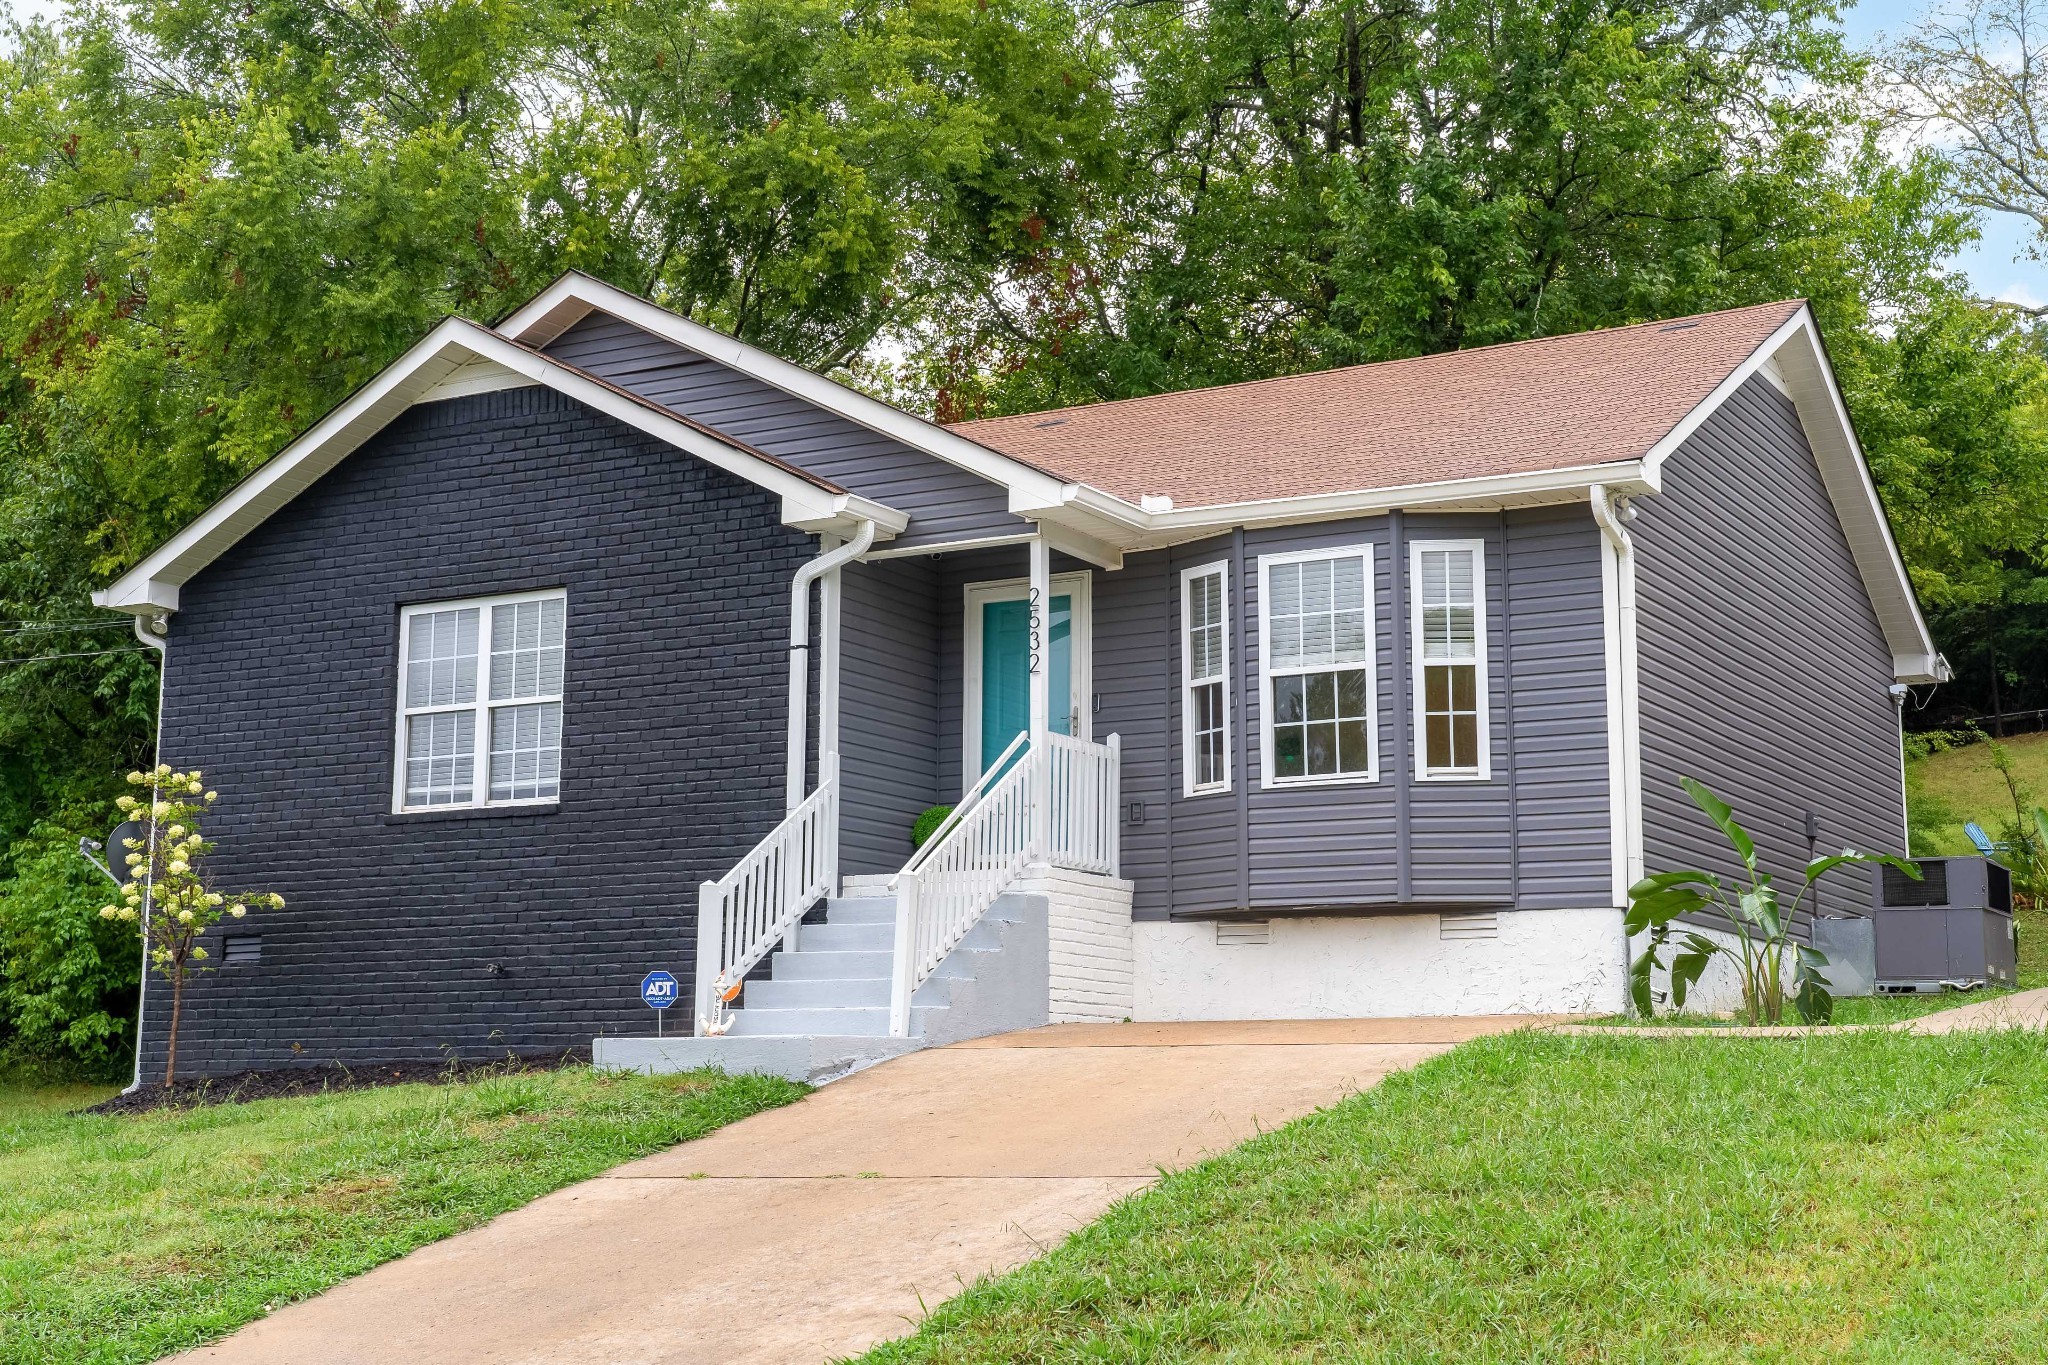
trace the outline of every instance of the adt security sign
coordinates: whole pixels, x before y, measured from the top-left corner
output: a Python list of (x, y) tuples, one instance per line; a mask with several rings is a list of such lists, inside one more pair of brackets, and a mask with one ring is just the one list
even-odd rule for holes
[(640, 992), (644, 1004), (657, 1011), (657, 1031), (659, 1035), (663, 1015), (659, 1013), (673, 1006), (679, 997), (679, 981), (673, 974), (664, 970), (656, 970), (647, 974), (641, 983)]

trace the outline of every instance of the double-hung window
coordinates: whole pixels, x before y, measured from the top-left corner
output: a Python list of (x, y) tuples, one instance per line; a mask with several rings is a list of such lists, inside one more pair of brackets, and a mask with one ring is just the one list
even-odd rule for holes
[(1489, 773), (1484, 592), (1484, 547), (1482, 541), (1420, 541), (1412, 543), (1410, 571), (1418, 776), (1424, 778), (1486, 778)]
[(1182, 573), (1183, 751), (1184, 793), (1190, 795), (1226, 792), (1231, 788), (1230, 731), (1228, 564), (1219, 562), (1188, 569)]
[(566, 596), (559, 591), (407, 607), (401, 614), (395, 805), (399, 811), (547, 802), (559, 795)]
[(1373, 549), (1369, 544), (1261, 557), (1262, 676), (1264, 681), (1263, 781), (1268, 785), (1304, 785), (1377, 780)]

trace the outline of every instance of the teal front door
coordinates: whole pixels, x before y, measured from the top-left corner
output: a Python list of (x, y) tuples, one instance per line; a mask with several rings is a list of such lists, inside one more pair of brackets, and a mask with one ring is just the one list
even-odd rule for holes
[[(1031, 649), (1028, 602), (1022, 588), (986, 584), (970, 591), (969, 647), (976, 655), (970, 662), (967, 705), (970, 734), (968, 782), (987, 770), (1029, 723)], [(1049, 614), (1046, 665), (1049, 671), (1051, 730), (1072, 736), (1080, 719), (1076, 670), (1077, 619), (1074, 590), (1056, 583)]]

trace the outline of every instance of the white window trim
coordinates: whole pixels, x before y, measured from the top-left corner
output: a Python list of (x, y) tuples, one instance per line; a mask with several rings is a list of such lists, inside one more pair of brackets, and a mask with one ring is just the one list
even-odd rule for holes
[[(1487, 568), (1486, 541), (1478, 538), (1417, 541), (1410, 542), (1408, 571), (1410, 632), (1412, 739), (1416, 782), (1477, 782), (1491, 780), (1490, 669), (1491, 644), (1487, 608)], [(1426, 551), (1465, 550), (1474, 554), (1475, 693), (1479, 759), (1476, 769), (1432, 769), (1427, 766), (1424, 652), (1423, 647), (1422, 556)]]
[[(567, 656), (567, 592), (559, 588), (485, 597), (454, 599), (405, 606), (401, 609), (395, 695), (392, 785), (392, 814), (413, 814), (558, 805), (561, 778), (557, 778), (557, 796), (498, 800), (489, 800), (490, 713), (495, 707), (549, 703), (562, 704), (563, 694), (516, 698), (494, 703), (488, 699), (492, 608), (555, 599), (564, 601), (564, 681), (566, 686)], [(406, 705), (406, 670), (410, 652), (410, 633), (414, 617), (443, 611), (480, 608), (477, 693), (474, 703), (409, 709)], [(409, 715), (453, 711), (471, 709), (476, 719), (472, 782), (473, 799), (465, 803), (406, 805), (406, 741)]]
[[(1220, 560), (1185, 569), (1180, 576), (1181, 624), (1180, 631), (1183, 795), (1188, 797), (1227, 794), (1233, 789), (1234, 771), (1233, 737), (1232, 632), (1235, 615), (1231, 607), (1231, 581), (1228, 560)], [(1196, 783), (1194, 712), (1191, 698), (1197, 681), (1192, 677), (1192, 655), (1189, 644), (1192, 627), (1190, 586), (1194, 579), (1220, 575), (1221, 655), (1223, 774), (1220, 781), (1203, 784)], [(1218, 679), (1204, 679), (1202, 685), (1209, 685)]]
[[(965, 586), (963, 597), (963, 652), (962, 792), (971, 787), (981, 777), (981, 728), (983, 672), (983, 606), (990, 602), (1028, 600), (1029, 578), (973, 582)], [(1070, 571), (1050, 575), (1049, 588), (1052, 596), (1070, 595), (1072, 607), (1070, 706), (1078, 712), (1075, 737), (1092, 741), (1092, 572)]]
[[(1376, 587), (1376, 547), (1372, 542), (1259, 555), (1260, 691), (1259, 745), (1261, 757), (1261, 787), (1286, 789), (1376, 784), (1381, 776), (1377, 656), (1378, 622)], [(1368, 768), (1362, 773), (1280, 778), (1274, 774), (1271, 729), (1274, 701), (1270, 619), (1265, 605), (1270, 601), (1270, 568), (1277, 565), (1348, 556), (1361, 556), (1364, 561), (1364, 598), (1367, 611), (1365, 668), (1367, 689), (1366, 707)], [(1278, 677), (1330, 670), (1326, 667), (1289, 668), (1279, 670)]]

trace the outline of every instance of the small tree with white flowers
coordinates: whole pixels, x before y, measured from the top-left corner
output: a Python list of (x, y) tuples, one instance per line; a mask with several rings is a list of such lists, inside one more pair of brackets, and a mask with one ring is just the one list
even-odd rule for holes
[(127, 838), (121, 856), (128, 872), (119, 903), (102, 907), (101, 917), (138, 924), (151, 965), (171, 983), (172, 997), (164, 1086), (174, 1082), (183, 993), (189, 971), (209, 956), (198, 941), (205, 931), (226, 918), (241, 919), (251, 906), (283, 908), (283, 897), (267, 892), (228, 895), (210, 888), (201, 866), (215, 846), (200, 833), (201, 822), (218, 793), (205, 788), (200, 771), (179, 772), (160, 764), (154, 770), (129, 773), (127, 782), (146, 789), (144, 796), (122, 795), (116, 805), (141, 825), (141, 838)]

